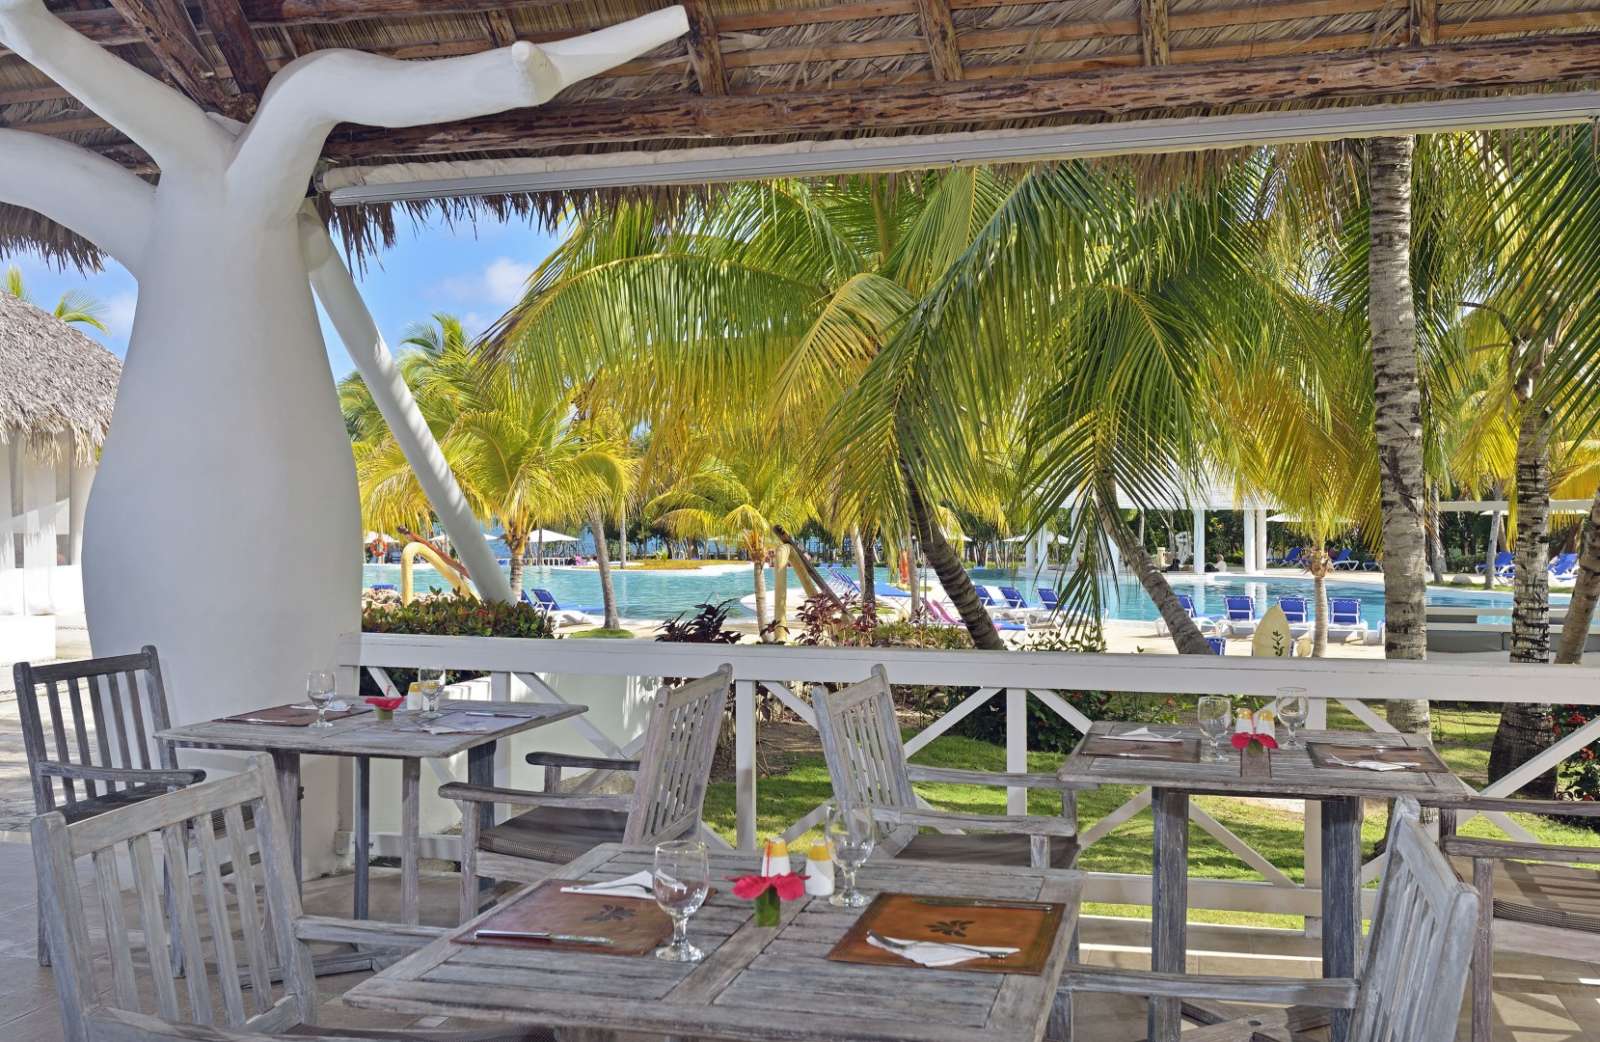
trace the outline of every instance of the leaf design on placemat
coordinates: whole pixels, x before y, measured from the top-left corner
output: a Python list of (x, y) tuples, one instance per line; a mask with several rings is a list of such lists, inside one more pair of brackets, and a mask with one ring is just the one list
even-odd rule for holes
[(934, 933), (950, 937), (962, 938), (966, 937), (966, 930), (976, 921), (972, 920), (960, 920), (952, 919), (939, 921), (927, 925), (927, 929)]
[(613, 904), (603, 904), (598, 911), (585, 917), (582, 921), (589, 922), (611, 922), (631, 919), (635, 917), (636, 913), (633, 909)]

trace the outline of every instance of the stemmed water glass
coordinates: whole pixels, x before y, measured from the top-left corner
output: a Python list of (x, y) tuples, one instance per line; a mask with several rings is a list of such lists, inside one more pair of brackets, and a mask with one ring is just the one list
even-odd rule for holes
[(845, 885), (830, 897), (830, 903), (836, 906), (852, 908), (862, 907), (868, 903), (868, 898), (856, 888), (856, 873), (869, 858), (875, 846), (876, 825), (870, 810), (835, 805), (828, 813), (825, 832), (834, 860), (842, 869)]
[(418, 672), (418, 689), (421, 699), (421, 719), (431, 719), (439, 716), (439, 704), (445, 678), (445, 670), (436, 668), (420, 668)]
[(336, 688), (334, 673), (327, 671), (312, 671), (307, 674), (306, 691), (308, 699), (317, 707), (318, 713), (316, 720), (308, 726), (314, 728), (331, 728), (334, 724), (325, 717)]
[(656, 950), (654, 954), (658, 959), (677, 962), (697, 962), (705, 957), (704, 951), (691, 944), (687, 938), (687, 920), (703, 903), (709, 890), (709, 868), (706, 845), (698, 841), (672, 841), (656, 846), (652, 876), (653, 892), (656, 903), (673, 921), (673, 936), (670, 944)]
[(1223, 695), (1209, 695), (1200, 697), (1197, 706), (1197, 721), (1200, 729), (1210, 741), (1211, 748), (1207, 759), (1212, 762), (1219, 762), (1225, 759), (1221, 749), (1221, 740), (1229, 731), (1233, 724), (1233, 715), (1231, 698)]
[(1284, 744), (1284, 748), (1297, 748), (1301, 744), (1297, 736), (1297, 731), (1307, 720), (1309, 713), (1309, 704), (1305, 689), (1300, 687), (1279, 687), (1276, 693), (1276, 710), (1278, 719), (1283, 720), (1289, 734)]

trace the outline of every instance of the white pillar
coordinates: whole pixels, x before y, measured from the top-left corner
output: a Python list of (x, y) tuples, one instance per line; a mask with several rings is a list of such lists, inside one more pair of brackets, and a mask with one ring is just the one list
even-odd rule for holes
[(55, 504), (56, 467), (53, 461), (38, 459), (24, 447), (20, 453), (24, 522), (23, 552), (25, 611), (32, 614), (51, 614), (54, 610), (52, 582), (57, 561)]
[(1256, 533), (1256, 558), (1260, 569), (1265, 570), (1269, 559), (1268, 540), (1268, 510), (1261, 508), (1256, 511), (1257, 517), (1255, 529)]
[(1024, 547), (1025, 558), (1024, 563), (1024, 573), (1028, 576), (1033, 576), (1037, 574), (1038, 566), (1038, 544), (1036, 539), (1030, 539), (1025, 542)]
[(94, 474), (94, 465), (75, 462), (70, 469), (68, 524), (70, 539), (69, 564), (81, 565), (84, 517)]
[(12, 431), (9, 442), (0, 445), (0, 615), (22, 613), (22, 593), (19, 574), (15, 567), (15, 541), (14, 534), (17, 511), (12, 499), (12, 460), (16, 453), (20, 432)]
[(1193, 532), (1192, 536), (1193, 550), (1192, 570), (1195, 575), (1204, 575), (1206, 568), (1205, 523), (1205, 511), (1203, 507), (1193, 508)]
[(1243, 571), (1247, 574), (1256, 574), (1261, 567), (1257, 557), (1256, 518), (1256, 510), (1246, 508), (1243, 512)]

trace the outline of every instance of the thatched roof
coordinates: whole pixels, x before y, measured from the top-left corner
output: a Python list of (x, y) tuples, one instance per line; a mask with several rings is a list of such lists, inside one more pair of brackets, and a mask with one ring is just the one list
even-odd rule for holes
[[(694, 29), (688, 37), (568, 90), (551, 105), (447, 126), (393, 130), (343, 125), (331, 136), (324, 154), (329, 169), (406, 161), (533, 156), (986, 129), (1591, 85), (1600, 79), (1600, 8), (1583, 0), (764, 0), (685, 0)], [(407, 59), (460, 55), (520, 40), (554, 40), (663, 7), (668, 0), (203, 0), (118, 0), (48, 0), (70, 23), (152, 73), (163, 75), (209, 107), (246, 119), (272, 71), (299, 54), (343, 46)], [(143, 172), (155, 172), (140, 150), (19, 59), (0, 51), (0, 126), (29, 128), (82, 143)], [(0, 208), (0, 249), (28, 243), (69, 262), (93, 262), (93, 250), (37, 216)], [(388, 239), (395, 211), (380, 205), (327, 213), (357, 250)], [(450, 204), (463, 216), (484, 205), (549, 216), (594, 194)]]
[(59, 435), (67, 435), (77, 460), (91, 460), (110, 426), (121, 368), (117, 358), (91, 338), (27, 302), (0, 291), (0, 444), (20, 437), (39, 457), (50, 458), (61, 449)]

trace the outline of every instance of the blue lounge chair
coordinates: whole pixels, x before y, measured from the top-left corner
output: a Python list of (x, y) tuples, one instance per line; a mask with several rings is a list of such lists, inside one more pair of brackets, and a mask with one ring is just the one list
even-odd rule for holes
[[(1192, 597), (1187, 594), (1178, 593), (1177, 597), (1181, 606), (1189, 617), (1193, 620), (1203, 633), (1208, 631), (1215, 633), (1218, 628), (1217, 621), (1211, 617), (1198, 615)], [(1156, 622), (1157, 634), (1163, 636), (1168, 635), (1169, 631), (1164, 619), (1158, 616)]]
[(1335, 570), (1357, 570), (1363, 567), (1363, 562), (1355, 558), (1351, 550), (1343, 547), (1330, 558), (1330, 566)]
[[(1510, 551), (1501, 551), (1496, 555), (1493, 565), (1496, 576), (1508, 576), (1514, 569), (1514, 553)], [(1480, 562), (1475, 567), (1475, 571), (1479, 574), (1483, 574), (1485, 570), (1484, 564)]]
[(390, 583), (375, 583), (369, 588), (374, 591), (396, 591), (398, 588), (396, 584)]
[(1368, 638), (1369, 627), (1361, 614), (1361, 601), (1357, 598), (1331, 598), (1329, 602), (1329, 639), (1347, 640), (1352, 635), (1360, 636), (1363, 642)]
[(1296, 546), (1289, 549), (1283, 557), (1269, 560), (1269, 565), (1284, 567), (1292, 567), (1301, 564), (1304, 551), (1302, 547)]
[(1279, 606), (1283, 611), (1290, 628), (1291, 635), (1297, 638), (1310, 631), (1312, 625), (1309, 616), (1309, 607), (1307, 598), (1297, 597), (1285, 597), (1279, 599)]
[[(940, 601), (930, 599), (925, 602), (925, 608), (935, 624), (953, 627), (964, 626), (964, 622), (954, 610)], [(1026, 628), (1023, 623), (997, 617), (992, 620), (996, 629), (1002, 632), (1023, 632)], [(980, 587), (980, 600), (983, 595)]]
[(1570, 552), (1558, 555), (1556, 559), (1550, 563), (1549, 568), (1550, 576), (1552, 580), (1563, 582), (1570, 582), (1575, 580), (1578, 558), (1579, 554)]
[(1056, 592), (1053, 588), (1044, 586), (1038, 586), (1036, 590), (1042, 605), (1045, 609), (1053, 613), (1058, 609), (1059, 605), (1058, 597)]
[(562, 624), (573, 625), (599, 625), (601, 620), (589, 612), (601, 609), (564, 609), (547, 589), (535, 588), (532, 591), (537, 606)]
[(1225, 623), (1229, 635), (1245, 637), (1252, 635), (1260, 623), (1255, 614), (1254, 598), (1246, 595), (1228, 595), (1224, 597), (1226, 614)]
[(1205, 637), (1206, 641), (1213, 655), (1226, 655), (1226, 638), (1222, 637)]
[(1026, 609), (1030, 607), (1024, 594), (1016, 588), (1002, 585), (999, 589), (1009, 602), (1009, 606), (1016, 609)]

